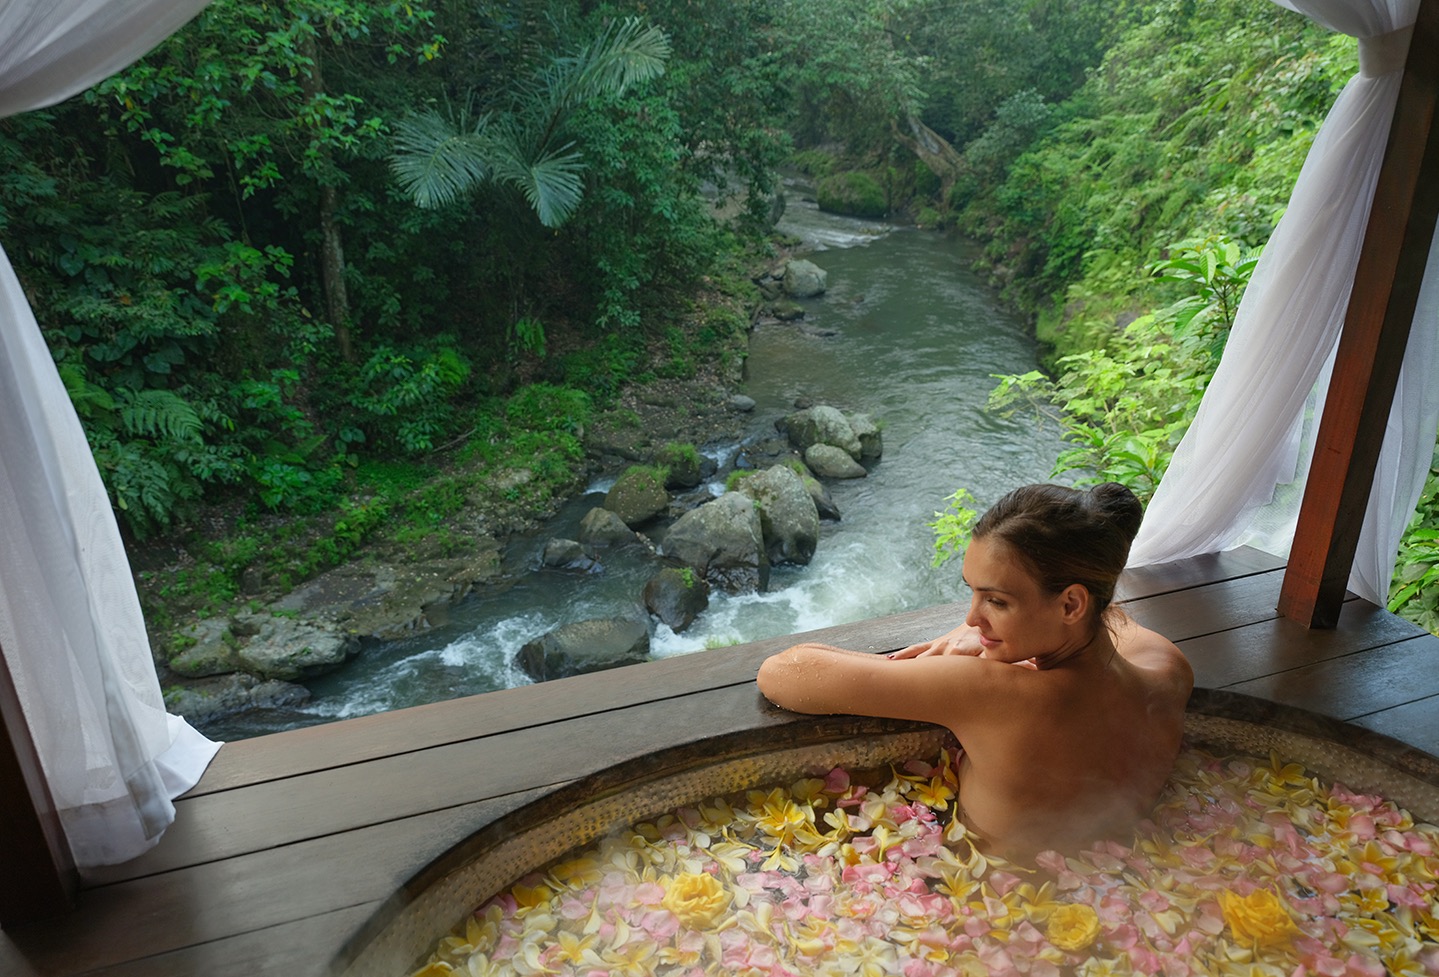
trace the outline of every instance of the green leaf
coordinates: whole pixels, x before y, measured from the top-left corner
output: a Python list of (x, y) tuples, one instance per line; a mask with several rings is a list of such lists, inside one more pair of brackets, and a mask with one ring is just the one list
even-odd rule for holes
[(404, 191), (421, 207), (438, 207), (451, 202), (485, 182), (491, 176), (491, 157), (496, 150), (486, 135), (490, 116), (482, 115), (469, 127), (463, 115), (457, 120), (446, 119), (436, 112), (428, 111), (395, 122), (395, 149), (390, 159), (391, 169)]

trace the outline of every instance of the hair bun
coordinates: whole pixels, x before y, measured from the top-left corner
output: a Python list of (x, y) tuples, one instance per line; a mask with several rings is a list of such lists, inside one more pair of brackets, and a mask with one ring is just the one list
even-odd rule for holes
[(1138, 533), (1143, 517), (1143, 506), (1133, 492), (1124, 485), (1114, 482), (1107, 482), (1095, 486), (1089, 490), (1088, 496), (1090, 504), (1096, 512), (1108, 520), (1131, 541)]

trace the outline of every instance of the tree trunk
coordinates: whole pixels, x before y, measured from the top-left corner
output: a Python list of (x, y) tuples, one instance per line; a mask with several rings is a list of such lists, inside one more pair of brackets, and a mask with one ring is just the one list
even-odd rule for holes
[[(338, 193), (330, 173), (322, 173), (320, 190), (321, 270), (328, 317), (333, 327), (341, 356), (348, 363), (355, 363), (355, 357), (350, 329), (351, 315), (344, 275), (345, 267), (342, 233), (335, 218), (339, 207)], [(325, 93), (319, 50), (312, 35), (306, 34), (300, 40), (300, 51), (311, 63), (310, 71), (301, 77), (301, 87), (307, 99), (313, 101)], [(329, 149), (322, 146), (321, 151), (325, 170), (334, 171)]]
[(945, 199), (962, 170), (963, 158), (943, 137), (936, 133), (916, 117), (911, 115), (906, 119), (907, 133), (897, 122), (891, 125), (896, 139), (912, 151), (941, 182), (942, 192)]
[(346, 284), (344, 278), (345, 263), (341, 231), (334, 218), (338, 208), (338, 194), (334, 185), (326, 185), (321, 188), (320, 216), (322, 240), (321, 248), (322, 276), (327, 300), (328, 314), (334, 328), (341, 355), (347, 363), (355, 363), (355, 357), (349, 327), (351, 318)]

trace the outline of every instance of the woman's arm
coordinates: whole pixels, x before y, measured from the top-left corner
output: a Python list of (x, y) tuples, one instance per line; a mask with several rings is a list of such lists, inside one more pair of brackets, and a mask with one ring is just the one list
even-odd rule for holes
[(804, 644), (790, 648), (766, 660), (759, 669), (758, 682), (761, 692), (773, 703), (789, 710), (811, 714), (851, 714), (915, 720), (945, 725), (959, 734), (958, 725), (986, 716), (995, 703), (1005, 701), (1005, 696), (995, 694), (997, 685), (1007, 679), (1006, 673), (1018, 671), (1010, 665), (966, 656), (938, 656), (899, 660), (880, 655), (854, 652), (819, 644)]

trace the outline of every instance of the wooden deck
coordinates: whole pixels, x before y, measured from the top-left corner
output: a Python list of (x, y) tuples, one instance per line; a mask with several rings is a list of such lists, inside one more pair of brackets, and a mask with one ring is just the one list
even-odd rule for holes
[[(813, 719), (785, 714), (765, 704), (752, 683), (760, 661), (795, 640), (788, 636), (726, 649), (227, 744), (196, 788), (177, 802), (178, 819), (154, 851), (89, 881), (72, 916), (0, 935), (0, 974), (129, 977), (326, 975), (338, 951), (385, 902), (428, 863), (487, 824), (564, 784), (664, 749), (757, 729), (773, 729), (776, 743), (786, 744)], [(1121, 594), (1135, 618), (1178, 641), (1195, 666), (1198, 698), (1219, 709), (1236, 692), (1354, 724), (1351, 739), (1371, 730), (1401, 742), (1375, 739), (1382, 750), (1439, 752), (1439, 639), (1363, 601), (1349, 600), (1336, 630), (1309, 632), (1275, 614), (1282, 568), (1268, 556), (1244, 550), (1131, 572)], [(952, 604), (814, 632), (805, 636), (857, 649), (889, 650), (948, 630), (964, 610)]]

